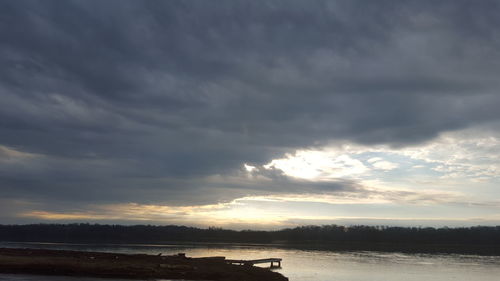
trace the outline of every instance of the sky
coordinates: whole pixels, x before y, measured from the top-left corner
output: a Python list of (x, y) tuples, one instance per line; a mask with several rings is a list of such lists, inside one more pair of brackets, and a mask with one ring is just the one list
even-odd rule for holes
[(96, 1), (35, 1), (0, 1), (0, 224), (89, 222), (98, 223), (215, 226), (234, 229), (277, 229), (310, 224), (432, 226), (500, 225), (500, 1), (405, 1), (315, 1)]

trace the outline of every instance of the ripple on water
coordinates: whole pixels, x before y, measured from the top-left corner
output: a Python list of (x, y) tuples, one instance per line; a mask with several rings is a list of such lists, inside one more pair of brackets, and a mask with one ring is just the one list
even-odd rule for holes
[[(275, 270), (288, 277), (290, 281), (369, 281), (419, 281), (423, 280), (444, 281), (467, 281), (471, 280), (492, 281), (498, 281), (500, 274), (500, 257), (489, 257), (469, 255), (450, 255), (416, 254), (376, 252), (338, 252), (315, 250), (309, 250), (249, 245), (236, 245), (226, 244), (206, 245), (202, 244), (190, 245), (183, 244), (155, 245), (82, 245), (56, 244), (10, 244), (0, 243), (0, 247), (5, 246), (26, 248), (31, 247), (44, 248), (115, 252), (125, 253), (172, 254), (183, 252), (192, 257), (213, 256), (223, 256), (233, 259), (254, 259), (274, 257), (283, 258), (282, 268)], [(19, 276), (7, 278), (0, 276), (0, 281), (94, 281), (102, 279), (89, 278), (67, 279), (70, 277), (39, 277)]]

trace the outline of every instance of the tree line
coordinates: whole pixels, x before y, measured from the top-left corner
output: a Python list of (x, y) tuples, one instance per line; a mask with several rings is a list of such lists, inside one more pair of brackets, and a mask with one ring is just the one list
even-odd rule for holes
[(140, 225), (127, 226), (121, 225), (108, 225), (79, 223), (77, 224), (39, 224), (17, 225), (0, 225), (0, 241), (29, 242), (98, 243), (145, 243), (188, 242), (196, 241), (201, 242), (258, 243), (310, 244), (319, 243), (353, 244), (357, 243), (370, 244), (384, 243), (389, 244), (449, 244), (472, 245), (500, 245), (500, 226), (485, 226), (450, 228), (369, 226), (343, 226), (335, 225), (313, 226), (304, 226), (273, 231), (264, 231), (246, 230), (238, 231), (212, 227), (206, 229), (191, 227), (170, 225), (166, 226)]

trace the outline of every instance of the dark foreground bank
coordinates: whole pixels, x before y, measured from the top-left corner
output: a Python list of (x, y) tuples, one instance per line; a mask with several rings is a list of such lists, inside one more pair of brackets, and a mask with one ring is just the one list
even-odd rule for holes
[(135, 255), (110, 253), (52, 250), (28, 249), (12, 249), (0, 248), (0, 273), (14, 273), (94, 277), (115, 278), (146, 279), (178, 279), (201, 280), (222, 280), (255, 281), (259, 280), (280, 281), (289, 280), (278, 273), (273, 272), (268, 269), (251, 266), (241, 266), (226, 264), (222, 258), (188, 258), (181, 256), (159, 256), (140, 254)]

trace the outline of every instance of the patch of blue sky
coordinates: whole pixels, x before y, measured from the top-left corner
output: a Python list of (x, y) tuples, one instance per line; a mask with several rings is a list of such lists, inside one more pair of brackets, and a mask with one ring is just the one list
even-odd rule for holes
[[(418, 177), (422, 178), (429, 177), (435, 178), (444, 175), (444, 173), (434, 169), (439, 165), (436, 163), (429, 162), (422, 160), (409, 157), (401, 154), (384, 152), (375, 152), (369, 151), (353, 155), (352, 157), (363, 162), (366, 167), (370, 169), (370, 172), (363, 175), (367, 178), (374, 179), (374, 178), (392, 181), (410, 177)], [(390, 167), (386, 169), (378, 168), (375, 163), (381, 163), (382, 161), (394, 164), (393, 168)]]

